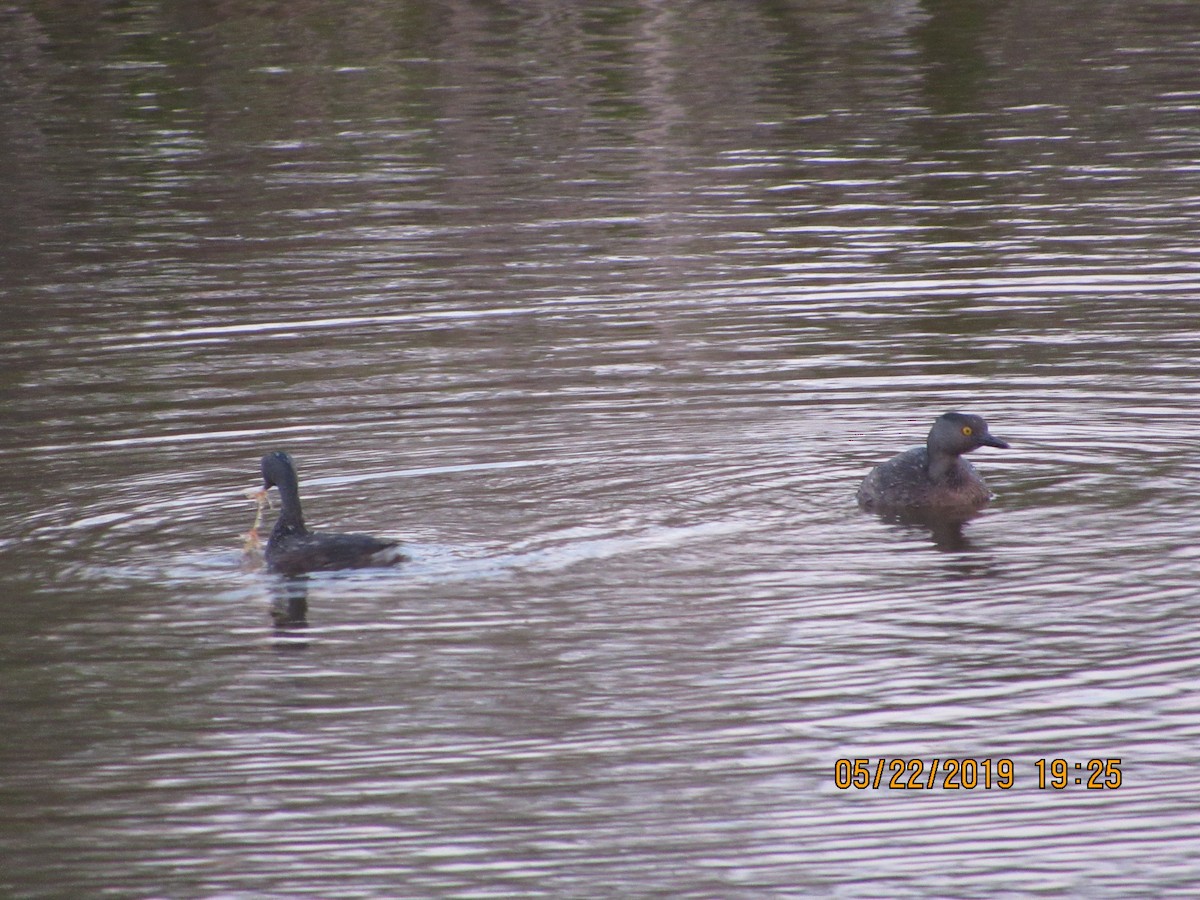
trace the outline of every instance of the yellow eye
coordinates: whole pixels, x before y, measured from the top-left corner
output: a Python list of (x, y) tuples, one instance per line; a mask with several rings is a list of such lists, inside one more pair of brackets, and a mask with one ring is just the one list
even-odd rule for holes
[(969, 426), (962, 426), (962, 434), (965, 436), (971, 436), (973, 433), (973, 429)]

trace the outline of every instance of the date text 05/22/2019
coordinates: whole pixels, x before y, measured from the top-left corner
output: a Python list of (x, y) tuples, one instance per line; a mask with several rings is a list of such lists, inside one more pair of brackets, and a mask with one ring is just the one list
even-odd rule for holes
[[(1017, 768), (1011, 758), (968, 758), (870, 758), (838, 759), (834, 766), (834, 785), (839, 789), (963, 790), (982, 789), (1008, 790), (1018, 786)], [(1121, 758), (1094, 758), (1077, 762), (1062, 758), (1041, 758), (1032, 763), (1038, 789), (1064, 790), (1073, 787), (1095, 790), (1112, 790), (1122, 787)]]

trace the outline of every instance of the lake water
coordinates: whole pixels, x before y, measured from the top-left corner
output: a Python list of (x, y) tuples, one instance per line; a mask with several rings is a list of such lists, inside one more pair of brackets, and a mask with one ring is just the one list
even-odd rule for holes
[[(0, 7), (0, 682), (0, 887), (7, 896), (466, 897), (1171, 896), (1200, 885), (1200, 624), (1196, 583), (1200, 541), (1200, 3), (906, 0), (779, 2), (132, 2), (100, 14), (55, 1)], [(885, 522), (856, 508), (854, 490), (871, 465), (923, 440), (933, 417), (951, 408), (981, 413), (1012, 448), (973, 454), (997, 499), (959, 531)], [(402, 567), (279, 580), (242, 555), (261, 453), (293, 453), (311, 526), (399, 537), (413, 559)], [(973, 758), (993, 786), (953, 789), (932, 766)]]

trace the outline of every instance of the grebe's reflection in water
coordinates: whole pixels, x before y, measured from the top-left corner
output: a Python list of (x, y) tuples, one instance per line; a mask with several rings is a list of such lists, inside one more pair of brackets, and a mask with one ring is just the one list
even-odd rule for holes
[(271, 598), (270, 613), (277, 637), (294, 637), (304, 633), (307, 628), (308, 594), (309, 580), (307, 576), (271, 578)]

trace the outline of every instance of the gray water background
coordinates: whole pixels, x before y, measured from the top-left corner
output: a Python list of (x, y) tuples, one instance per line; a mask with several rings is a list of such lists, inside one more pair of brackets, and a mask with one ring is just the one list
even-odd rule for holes
[[(6, 897), (360, 897), (1173, 896), (1200, 885), (1197, 567), (1200, 530), (1200, 5), (1188, 1), (814, 2), (127, 2), (93, 6), (29, 0), (0, 6), (0, 882)], [(958, 534), (884, 522), (856, 510), (853, 491), (871, 465), (922, 440), (934, 416), (953, 407), (983, 414), (1013, 449), (974, 455), (997, 500)], [(242, 556), (259, 455), (284, 448), (296, 457), (310, 525), (399, 537), (414, 559), (400, 570), (326, 574), (284, 584)], [(839, 790), (837, 759), (1011, 758), (1017, 782), (1010, 790)], [(1036, 760), (1122, 759), (1120, 789), (1038, 788)]]

